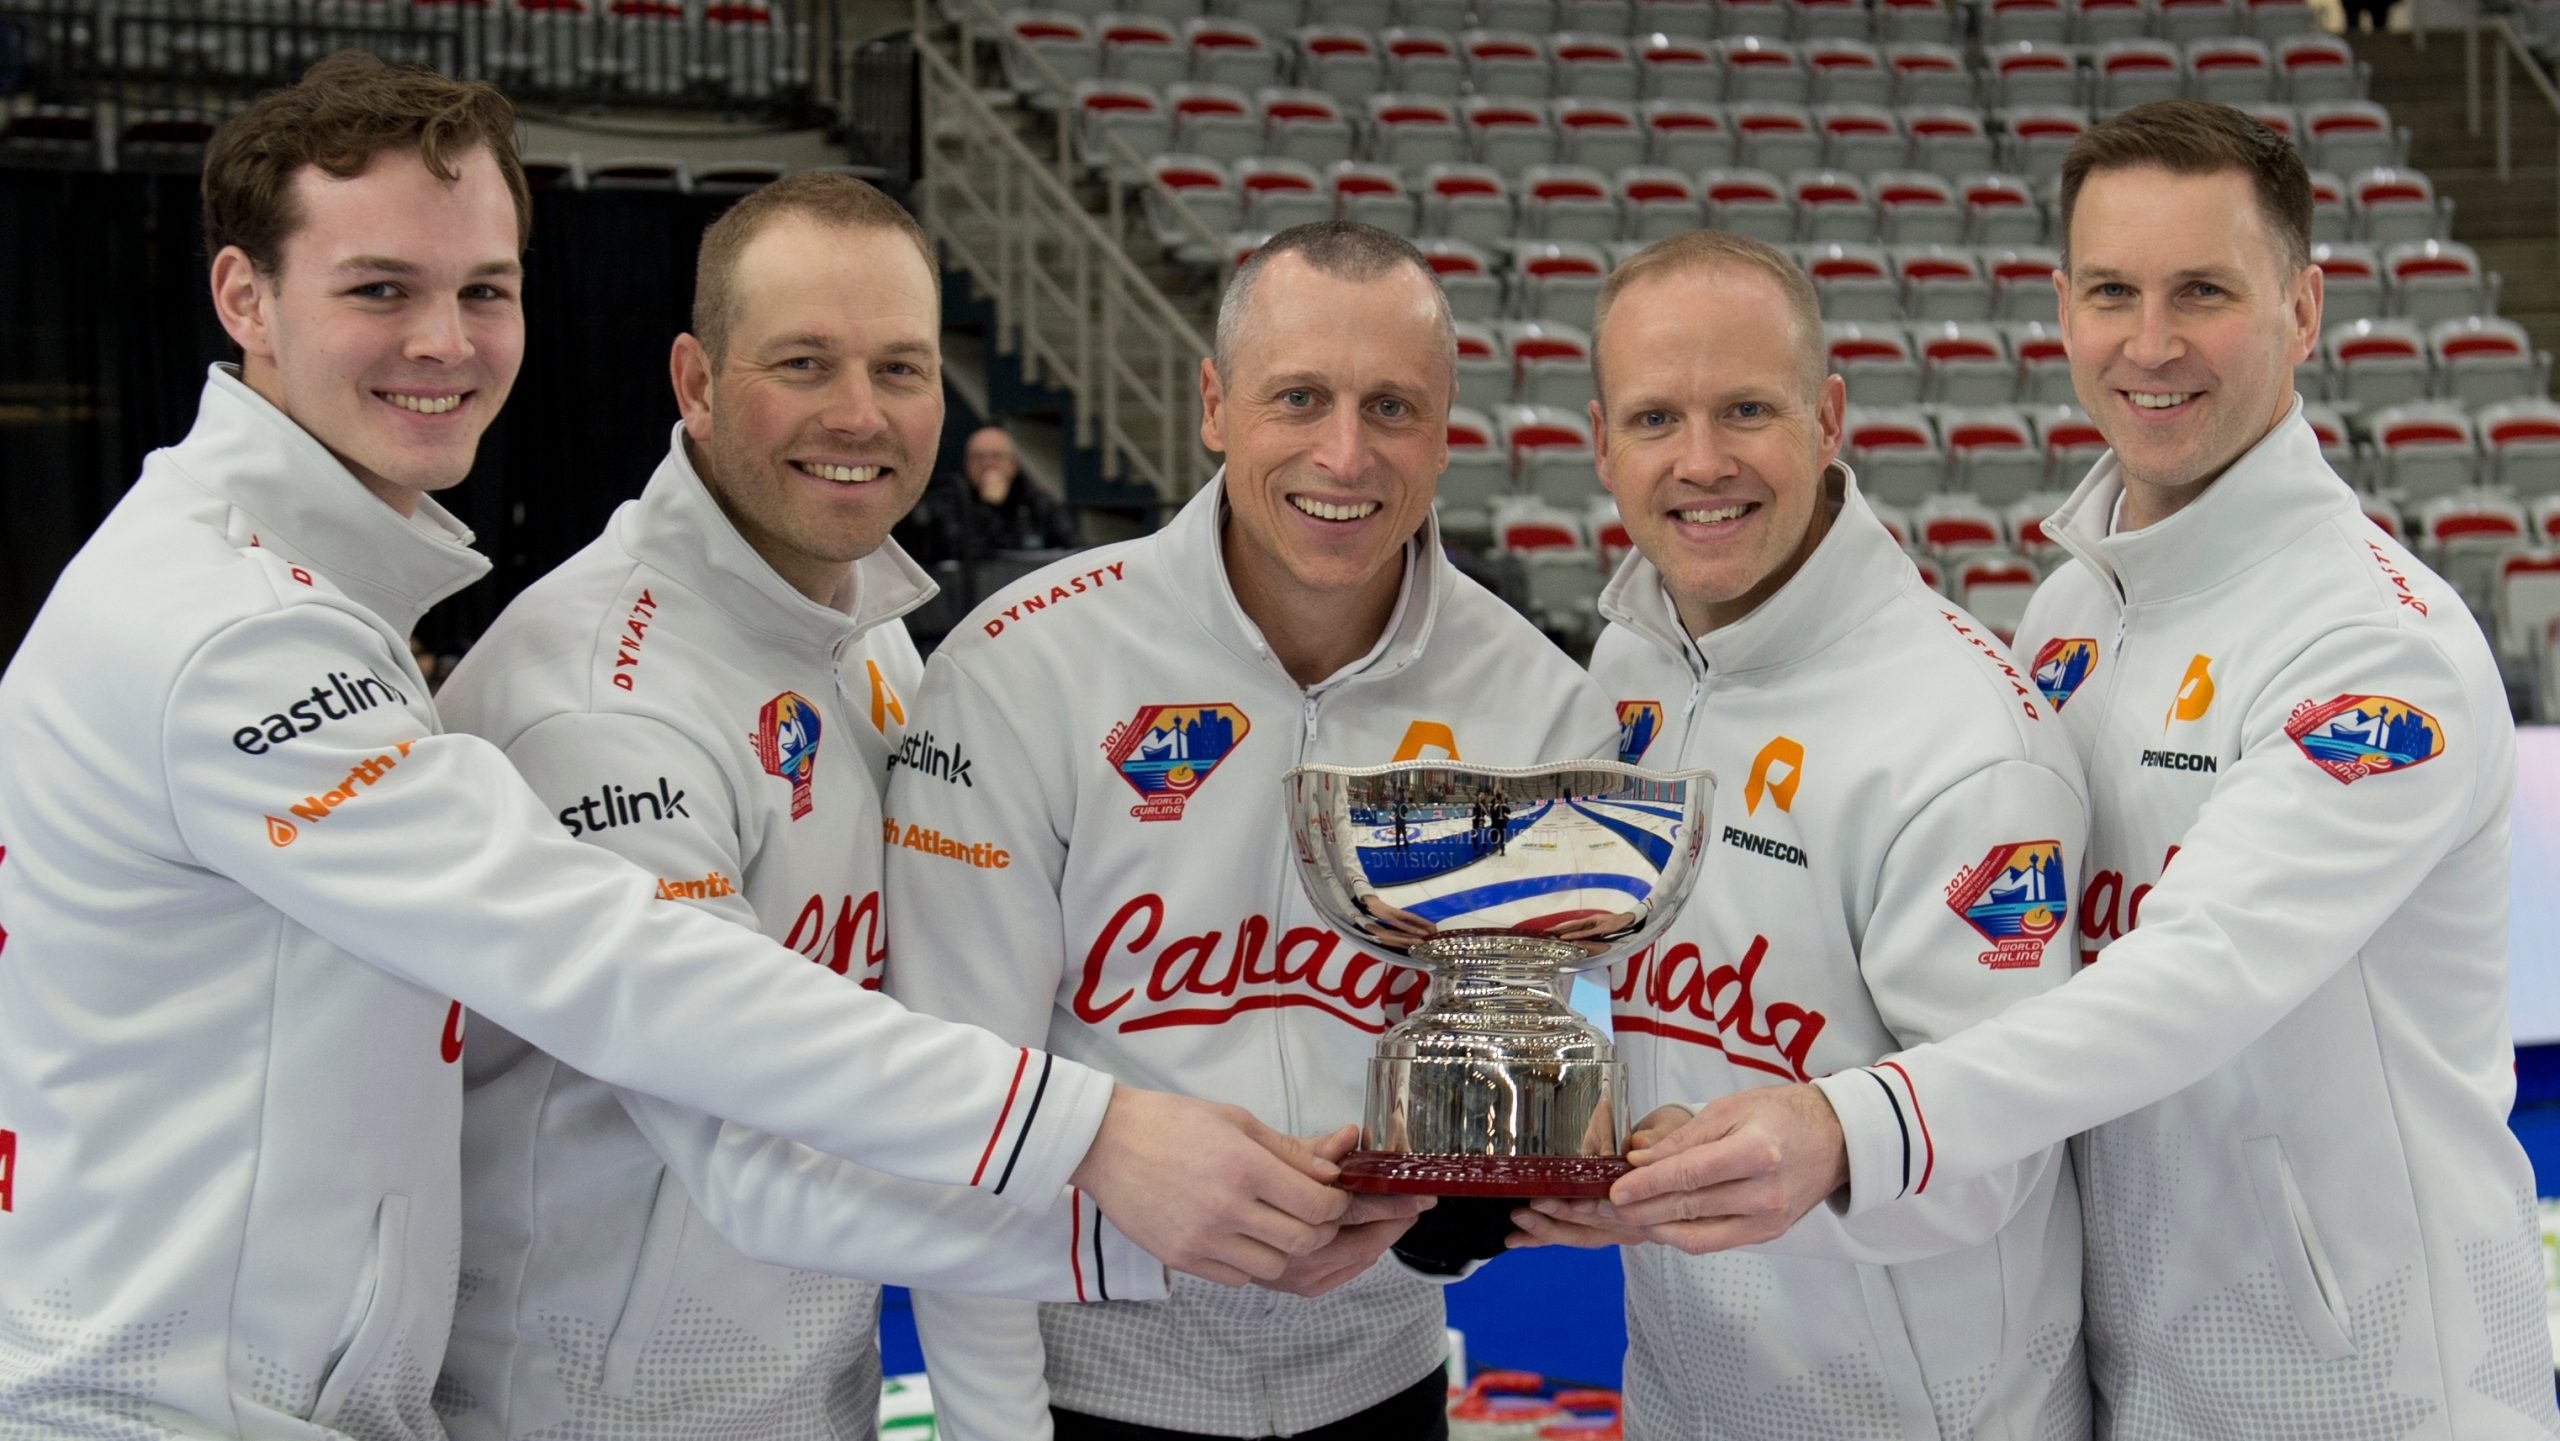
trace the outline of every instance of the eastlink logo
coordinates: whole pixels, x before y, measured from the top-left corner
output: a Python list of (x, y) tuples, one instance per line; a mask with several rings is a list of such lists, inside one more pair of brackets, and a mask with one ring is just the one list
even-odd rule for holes
[(324, 683), (311, 687), (308, 696), (235, 731), (233, 738), (236, 749), (254, 756), (319, 729), (324, 725), (389, 704), (407, 704), (407, 696), (388, 681), (370, 673), (358, 677), (342, 672), (331, 672)]
[(1809, 869), (1809, 864), (1805, 852), (1798, 847), (1756, 835), (1728, 825), (1723, 831), (1722, 840), (1728, 845), (1778, 861)]
[(975, 789), (970, 774), (970, 762), (965, 756), (963, 746), (956, 744), (947, 751), (935, 745), (933, 733), (928, 730), (919, 735), (911, 734), (904, 738), (898, 751), (889, 760), (888, 769), (893, 771), (903, 766), (925, 776)]
[(584, 796), (558, 813), (558, 818), (572, 837), (647, 821), (690, 817), (684, 804), (686, 792), (672, 788), (667, 778), (657, 777), (654, 789), (630, 790), (608, 783), (596, 795)]
[(2141, 752), (2140, 767), (2206, 773), (2218, 773), (2218, 763), (2215, 757), (2198, 753), (2146, 749)]

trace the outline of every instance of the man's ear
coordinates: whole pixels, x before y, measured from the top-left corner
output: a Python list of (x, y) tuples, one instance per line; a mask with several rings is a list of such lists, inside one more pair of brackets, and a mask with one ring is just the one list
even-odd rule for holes
[(214, 259), (210, 275), (210, 286), (216, 315), (245, 358), (271, 362), (273, 355), (269, 302), (277, 277), (262, 274), (243, 249), (234, 245), (225, 247)]
[(687, 437), (697, 445), (709, 444), (713, 429), (712, 380), (713, 365), (702, 343), (689, 332), (675, 338), (670, 355), (670, 378)]

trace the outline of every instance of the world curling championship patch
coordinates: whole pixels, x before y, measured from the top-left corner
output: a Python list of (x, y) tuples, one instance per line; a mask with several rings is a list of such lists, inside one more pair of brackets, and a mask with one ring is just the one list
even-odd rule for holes
[(2087, 678), (2097, 660), (2097, 643), (2089, 637), (2055, 637), (2046, 641), (2037, 654), (2031, 667), (2034, 684), (2058, 713)]
[(1663, 718), (1663, 708), (1660, 702), (1647, 700), (1622, 700), (1616, 704), (1620, 727), (1617, 754), (1620, 763), (1632, 765), (1639, 762), (1661, 730)]
[(1998, 844), (1947, 886), (1947, 903), (1994, 947), (1977, 957), (1984, 966), (1995, 969), (2030, 968), (2040, 964), (2048, 941), (2060, 931), (2068, 913), (2067, 894), (2068, 878), (2058, 840)]
[(1249, 720), (1232, 702), (1143, 705), (1132, 719), (1114, 727), (1102, 747), (1109, 761), (1142, 800), (1130, 813), (1141, 821), (1179, 821), (1187, 801), (1249, 731)]
[(2308, 760), (2347, 786), (2370, 776), (2407, 769), (2433, 759), (2445, 750), (2440, 724), (2430, 713), (2395, 698), (2365, 694), (2343, 694), (2323, 703), (2302, 702), (2287, 719), (2286, 732)]
[(764, 704), (759, 713), (758, 728), (750, 736), (760, 765), (767, 774), (787, 781), (791, 787), (791, 815), (794, 822), (812, 813), (814, 765), (822, 729), (818, 708), (796, 692), (783, 692)]

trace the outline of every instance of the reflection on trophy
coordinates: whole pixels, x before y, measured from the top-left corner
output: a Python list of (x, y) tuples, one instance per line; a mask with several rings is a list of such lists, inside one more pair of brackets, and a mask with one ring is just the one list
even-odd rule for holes
[(1324, 919), (1372, 955), (1430, 973), (1424, 1006), (1384, 1034), (1369, 1069), (1361, 1148), (1344, 1161), (1342, 1183), (1348, 1189), (1470, 1197), (1601, 1196), (1624, 1171), (1624, 1075), (1611, 1040), (1568, 1005), (1572, 977), (1647, 945), (1678, 912), (1696, 878), (1715, 779), (1705, 770), (1661, 774), (1600, 760), (1506, 769), (1430, 760), (1363, 769), (1304, 765), (1284, 778), (1301, 879)]

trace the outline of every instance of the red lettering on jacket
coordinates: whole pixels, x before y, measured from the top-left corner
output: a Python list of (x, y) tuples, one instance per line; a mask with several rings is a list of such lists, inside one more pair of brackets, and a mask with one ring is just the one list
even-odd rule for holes
[(1069, 577), (1065, 581), (1051, 585), (1047, 591), (1031, 593), (1001, 611), (1001, 618), (992, 618), (982, 623), (983, 630), (991, 639), (1001, 634), (1009, 622), (1018, 623), (1028, 615), (1123, 578), (1125, 562), (1113, 562), (1094, 570)]
[(2415, 596), (2406, 575), (2393, 564), (2385, 551), (2375, 541), (2367, 540), (2367, 545), (2377, 565), (2394, 585), (2398, 602), (2424, 616), (2428, 614), (2428, 605)]
[(859, 983), (863, 989), (880, 990), (886, 955), (885, 937), (879, 922), (880, 897), (876, 889), (857, 899), (849, 895), (837, 897), (833, 925), (829, 925), (827, 894), (813, 894), (804, 904), (783, 944), (840, 975), (851, 975), (857, 943), (863, 963)]
[[(1176, 1026), (1215, 1025), (1252, 1010), (1299, 1007), (1316, 1009), (1370, 1034), (1380, 1033), (1419, 1005), (1429, 984), (1426, 973), (1382, 961), (1346, 943), (1331, 929), (1312, 926), (1291, 927), (1272, 944), (1272, 920), (1249, 914), (1236, 924), (1231, 942), (1220, 929), (1174, 938), (1152, 954), (1144, 987), (1128, 987), (1105, 999), (1102, 995), (1106, 971), (1116, 956), (1146, 957), (1164, 927), (1165, 902), (1151, 892), (1133, 898), (1115, 912), (1090, 947), (1072, 1003), (1077, 1018), (1097, 1027), (1112, 1019), (1141, 994), (1158, 1009), (1142, 1009), (1118, 1021), (1116, 1028), (1125, 1034)], [(1214, 997), (1222, 1005), (1166, 1006), (1187, 997)]]
[(2044, 716), (2036, 703), (2038, 693), (2029, 686), (2025, 677), (2020, 674), (2001, 651), (1986, 643), (1976, 631), (1963, 623), (1964, 619), (1957, 611), (1941, 609), (1942, 617), (1963, 640), (1989, 661), (2011, 685), (2027, 719), (2040, 721)]
[(2165, 853), (2158, 874), (2149, 882), (2134, 885), (2128, 894), (2125, 873), (2103, 868), (2091, 874), (2085, 891), (2079, 925), (2084, 943), (2079, 950), (2082, 965), (2094, 963), (2103, 947), (2137, 928), (2140, 907), (2157, 880), (2176, 856), (2180, 847), (2173, 845)]
[(627, 692), (635, 689), (634, 677), (623, 673), (623, 669), (639, 665), (641, 647), (650, 624), (654, 621), (655, 602), (649, 591), (644, 588), (630, 610), (621, 633), (616, 636), (615, 672), (611, 683)]
[(0, 1213), (14, 1211), (14, 1176), (17, 1153), (17, 1134), (12, 1130), (0, 1128)]
[(440, 1042), (440, 1057), (445, 1064), (454, 1064), (461, 1058), (464, 1048), (465, 1012), (458, 999), (450, 1003)]
[[(1635, 953), (1612, 989), (1614, 1024), (1618, 1029), (1722, 1050), (1733, 1063), (1791, 1080), (1808, 1080), (1811, 1048), (1828, 1021), (1823, 1013), (1786, 1002), (1773, 1002), (1763, 1012), (1755, 995), (1756, 978), (1770, 947), (1766, 937), (1755, 935), (1739, 966), (1727, 964), (1708, 970), (1698, 947), (1685, 941), (1663, 952), (1657, 944)], [(1713, 1026), (1711, 1033), (1666, 1020), (1666, 1015), (1684, 1017)], [(1736, 1049), (1736, 1043), (1776, 1053), (1776, 1060)], [(1638, 1005), (1651, 1011), (1650, 1016), (1630, 1010)]]

